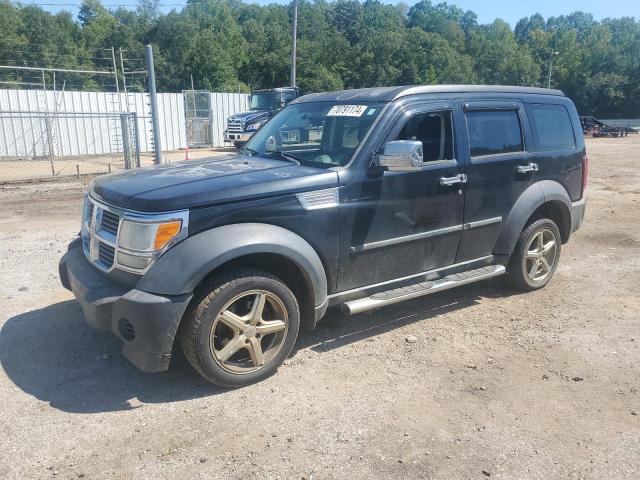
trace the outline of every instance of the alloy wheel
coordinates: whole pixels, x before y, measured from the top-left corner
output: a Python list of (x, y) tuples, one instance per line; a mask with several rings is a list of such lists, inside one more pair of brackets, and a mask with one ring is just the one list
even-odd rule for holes
[(540, 282), (545, 280), (553, 271), (557, 257), (557, 238), (552, 230), (545, 228), (535, 234), (528, 245), (524, 263), (524, 268), (529, 279), (534, 282)]
[(288, 328), (288, 315), (283, 301), (274, 294), (265, 290), (251, 290), (243, 293), (235, 297), (222, 308), (213, 323), (210, 338), (210, 347), (213, 358), (223, 369), (235, 374), (245, 374), (254, 372), (268, 364), (277, 354), (283, 346)]

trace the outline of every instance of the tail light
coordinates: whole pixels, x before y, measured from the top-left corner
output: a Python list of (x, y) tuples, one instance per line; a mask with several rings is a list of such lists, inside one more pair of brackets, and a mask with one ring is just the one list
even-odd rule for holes
[(588, 179), (588, 165), (589, 163), (587, 154), (586, 153), (583, 155), (582, 164), (582, 192), (584, 193), (585, 190), (587, 185)]

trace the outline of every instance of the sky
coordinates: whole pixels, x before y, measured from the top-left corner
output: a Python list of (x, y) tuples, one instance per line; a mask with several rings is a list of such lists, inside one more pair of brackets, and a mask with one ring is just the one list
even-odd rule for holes
[[(465, 10), (473, 10), (478, 16), (479, 23), (489, 23), (498, 18), (505, 20), (514, 27), (518, 20), (538, 12), (546, 19), (551, 16), (557, 16), (579, 10), (591, 13), (597, 21), (607, 17), (615, 17), (631, 16), (640, 19), (640, 0), (618, 0), (614, 1), (600, 0), (537, 0), (533, 2), (514, 0), (451, 0), (447, 3), (456, 5)], [(22, 0), (22, 4), (47, 4), (42, 7), (50, 11), (69, 10), (76, 15), (78, 8), (70, 5), (79, 5), (82, 0)], [(165, 12), (184, 4), (185, 0), (160, 0), (160, 4), (167, 5), (161, 8)], [(105, 6), (136, 5), (136, 0), (101, 0)], [(290, 2), (286, 0), (243, 0), (249, 3), (256, 3), (260, 4), (277, 3), (284, 4)], [(414, 4), (416, 0), (403, 0), (410, 5)], [(382, 0), (386, 3), (399, 3), (395, 1)], [(433, 4), (440, 3), (440, 0), (433, 0)]]

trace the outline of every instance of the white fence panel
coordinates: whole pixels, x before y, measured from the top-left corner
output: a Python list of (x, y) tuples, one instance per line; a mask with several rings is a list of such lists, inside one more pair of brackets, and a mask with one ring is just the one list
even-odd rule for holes
[[(0, 90), (0, 112), (33, 112), (35, 115), (3, 116), (0, 126), (0, 157), (32, 157), (61, 156), (100, 155), (119, 150), (121, 141), (117, 117), (93, 115), (126, 111), (135, 112), (138, 117), (138, 132), (141, 152), (153, 152), (152, 127), (148, 93), (120, 93), (74, 91), (70, 92), (31, 90)], [(160, 93), (158, 97), (162, 149), (166, 151), (186, 148), (185, 116), (183, 95), (176, 93)], [(249, 104), (249, 95), (233, 93), (211, 93), (211, 113), (212, 147), (225, 146), (223, 135), (227, 117), (241, 111), (247, 111)], [(63, 116), (47, 121), (45, 113), (63, 113), (88, 114)], [(47, 129), (53, 134), (47, 136)]]
[(158, 95), (158, 108), (160, 121), (161, 143), (163, 150), (176, 150), (186, 148), (185, 117), (183, 95), (176, 93), (166, 93)]
[(249, 95), (245, 94), (229, 93), (211, 93), (211, 102), (212, 142), (213, 147), (225, 146), (223, 134), (226, 124), (227, 117), (239, 112), (249, 110)]

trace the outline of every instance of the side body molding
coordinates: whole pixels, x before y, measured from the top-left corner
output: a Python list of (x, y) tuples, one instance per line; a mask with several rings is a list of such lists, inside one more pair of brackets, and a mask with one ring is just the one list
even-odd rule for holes
[(248, 254), (267, 253), (279, 254), (294, 262), (302, 271), (313, 291), (314, 303), (317, 307), (327, 301), (327, 280), (323, 265), (316, 251), (300, 236), (286, 229), (274, 225), (257, 223), (242, 223), (217, 227), (188, 238), (162, 255), (141, 279), (136, 288), (150, 293), (170, 295), (177, 295), (189, 293), (212, 271), (226, 262)]
[(565, 232), (560, 225), (563, 241), (567, 240), (570, 233), (571, 219), (571, 200), (567, 191), (560, 183), (550, 180), (543, 180), (532, 185), (522, 193), (513, 206), (504, 224), (494, 250), (495, 255), (511, 255), (519, 237), (527, 221), (537, 208), (547, 202), (552, 202), (557, 205), (564, 224), (570, 227)]

